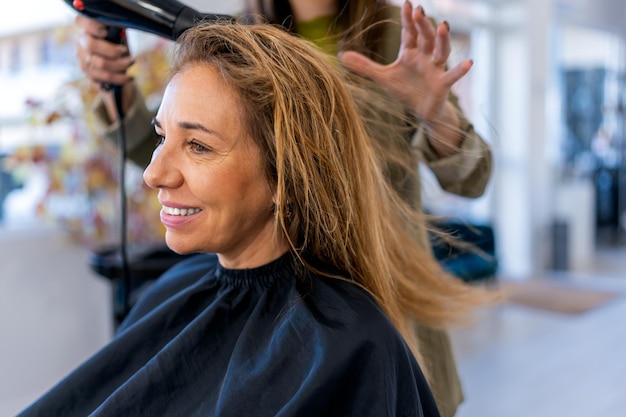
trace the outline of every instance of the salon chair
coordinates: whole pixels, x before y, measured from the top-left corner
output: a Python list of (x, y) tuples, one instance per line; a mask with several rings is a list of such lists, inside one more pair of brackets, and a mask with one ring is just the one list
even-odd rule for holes
[(91, 269), (99, 275), (110, 281), (113, 287), (112, 298), (114, 327), (116, 330), (126, 316), (128, 311), (135, 303), (140, 295), (159, 277), (168, 269), (190, 255), (183, 255), (177, 254), (164, 245), (154, 245), (149, 247), (129, 248), (128, 253), (128, 266), (130, 277), (130, 285), (126, 285), (124, 278), (121, 252), (118, 247), (109, 248), (92, 252), (89, 261)]

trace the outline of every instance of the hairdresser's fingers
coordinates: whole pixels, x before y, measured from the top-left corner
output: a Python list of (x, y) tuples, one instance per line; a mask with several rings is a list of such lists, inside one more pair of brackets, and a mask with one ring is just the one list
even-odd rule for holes
[(113, 43), (100, 38), (97, 38), (85, 33), (83, 33), (77, 37), (77, 49), (83, 51), (88, 54), (98, 55), (110, 59), (117, 59), (127, 57), (129, 53), (128, 47), (126, 45)]
[(401, 41), (402, 47), (407, 48), (413, 48), (417, 47), (417, 43), (418, 31), (417, 31), (413, 21), (412, 16), (413, 9), (411, 4), (409, 1), (405, 1), (401, 9), (401, 18), (402, 28)]
[(126, 72), (129, 66), (134, 62), (131, 57), (115, 60), (110, 60), (98, 55), (86, 53), (85, 51), (79, 50), (78, 55), (80, 67), (91, 80), (96, 83), (106, 83), (120, 85), (132, 79)]
[(107, 27), (103, 24), (97, 21), (98, 20), (91, 19), (79, 14), (75, 18), (75, 22), (79, 27), (83, 28), (84, 32), (89, 35), (98, 38), (104, 39), (107, 34)]
[(111, 57), (107, 56), (103, 53), (96, 53), (88, 55), (88, 57), (91, 61), (90, 63), (93, 68), (99, 69), (104, 71), (117, 72), (124, 72), (131, 66), (135, 63), (135, 58), (129, 55), (118, 56), (116, 55)]
[(85, 70), (89, 78), (94, 84), (99, 85), (123, 85), (134, 79), (125, 73), (114, 73), (105, 71), (97, 70)]
[(134, 63), (134, 58), (128, 54), (127, 49), (123, 50), (119, 50), (119, 45), (114, 44), (104, 40), (97, 39), (84, 35), (79, 41), (76, 50), (76, 54), (79, 59), (86, 67), (117, 72), (123, 72)]
[(450, 39), (449, 34), (449, 25), (447, 21), (444, 21), (437, 26), (436, 33), (435, 43), (431, 59), (434, 64), (438, 66), (445, 66), (451, 51)]
[(426, 16), (424, 9), (420, 5), (414, 9), (412, 15), (414, 24), (417, 32), (418, 32), (417, 45), (418, 49), (423, 53), (428, 54), (432, 53), (435, 43), (435, 29), (431, 21)]
[(460, 63), (454, 67), (445, 72), (442, 78), (442, 82), (449, 90), (453, 85), (454, 84), (468, 73), (473, 65), (473, 60), (465, 60)]
[(127, 82), (130, 78), (126, 73), (127, 69), (134, 63), (134, 58), (129, 55), (126, 46), (115, 44), (99, 38), (98, 39), (85, 33), (79, 37), (76, 52), (81, 68), (87, 76), (95, 83), (106, 83), (119, 85)]
[(339, 54), (339, 58), (343, 65), (349, 69), (360, 75), (371, 79), (379, 83), (383, 81), (385, 77), (384, 73), (386, 67), (373, 61), (362, 54), (352, 51), (346, 51)]

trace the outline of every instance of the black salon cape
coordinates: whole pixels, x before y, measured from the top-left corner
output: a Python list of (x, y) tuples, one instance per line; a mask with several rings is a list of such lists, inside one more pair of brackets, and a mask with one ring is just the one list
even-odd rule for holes
[(167, 271), (139, 300), (112, 341), (22, 413), (19, 417), (150, 416), (231, 416), (236, 417), (295, 416), (376, 416), (439, 416), (432, 396), (418, 365), (401, 337), (371, 297), (355, 285), (339, 280), (314, 276), (305, 281), (295, 277), (291, 255), (287, 254), (263, 267), (244, 270), (231, 270), (220, 266), (215, 255), (199, 255), (188, 258)]

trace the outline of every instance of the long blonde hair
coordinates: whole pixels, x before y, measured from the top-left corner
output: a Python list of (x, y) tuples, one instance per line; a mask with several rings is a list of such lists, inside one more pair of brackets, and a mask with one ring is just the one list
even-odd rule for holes
[[(173, 55), (172, 72), (177, 73), (189, 65), (201, 63), (213, 66), (239, 94), (244, 108), (244, 123), (262, 151), (268, 181), (276, 190), (276, 228), (288, 241), (290, 250), (309, 269), (302, 254), (309, 254), (345, 272), (345, 276), (371, 293), (419, 357), (419, 352), (411, 327), (412, 319), (435, 328), (465, 318), (475, 307), (490, 299), (489, 294), (444, 273), (427, 249), (415, 237), (424, 225), (423, 215), (411, 207), (394, 188), (385, 172), (388, 161), (371, 136), (371, 130), (364, 118), (373, 119), (377, 113), (370, 108), (387, 109), (384, 97), (375, 96), (364, 87), (349, 79), (338, 63), (312, 45), (293, 36), (283, 29), (270, 25), (245, 25), (215, 23), (199, 25), (184, 32)], [(388, 123), (388, 137), (403, 140), (405, 133), (398, 123)], [(361, 111), (367, 98), (371, 101), (368, 116)]]

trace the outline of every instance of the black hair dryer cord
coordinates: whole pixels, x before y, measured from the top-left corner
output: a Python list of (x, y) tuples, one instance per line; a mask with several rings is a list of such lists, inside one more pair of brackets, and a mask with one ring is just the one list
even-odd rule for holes
[[(119, 129), (119, 143), (120, 163), (119, 182), (120, 204), (121, 219), (120, 224), (120, 245), (122, 290), (118, 295), (122, 311), (118, 312), (121, 318), (126, 316), (130, 308), (130, 293), (132, 289), (132, 280), (128, 258), (127, 239), (127, 196), (125, 184), (126, 152), (126, 134), (124, 124), (124, 112), (122, 100), (122, 86), (103, 83), (102, 88), (106, 90), (112, 91), (116, 108), (117, 118)], [(111, 42), (121, 44), (125, 42), (125, 29), (118, 27), (109, 27), (106, 39)]]

